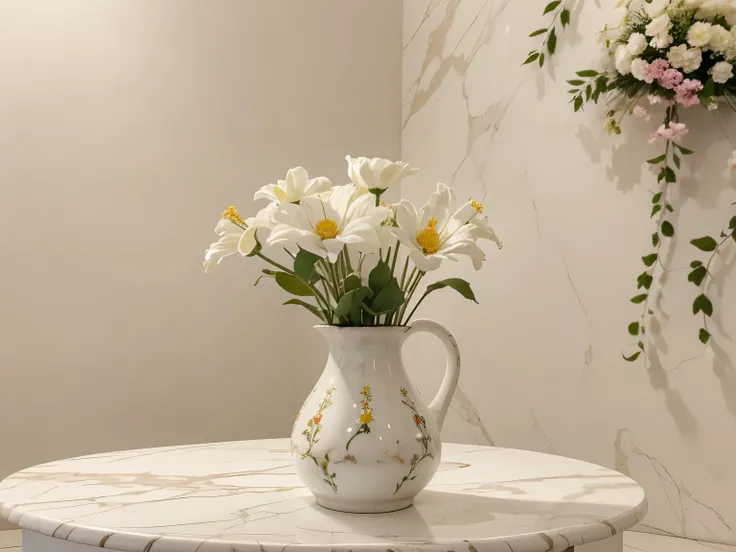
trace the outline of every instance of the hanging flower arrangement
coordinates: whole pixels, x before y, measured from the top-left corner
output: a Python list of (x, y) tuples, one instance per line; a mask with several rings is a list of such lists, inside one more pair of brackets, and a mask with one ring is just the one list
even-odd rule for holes
[[(580, 70), (576, 78), (568, 81), (574, 112), (581, 110), (586, 102), (605, 100), (608, 106), (604, 127), (609, 133), (620, 134), (622, 118), (629, 115), (651, 121), (650, 106), (658, 105), (664, 107), (663, 121), (650, 135), (650, 143), (662, 144), (662, 153), (646, 162), (657, 177), (659, 189), (653, 192), (651, 215), (657, 226), (651, 237), (652, 252), (642, 257), (643, 270), (637, 277), (637, 292), (630, 301), (642, 307), (641, 318), (628, 324), (628, 332), (636, 338), (633, 352), (623, 357), (628, 361), (635, 361), (645, 349), (647, 323), (653, 312), (649, 304), (656, 267), (661, 264), (661, 249), (675, 234), (671, 196), (683, 158), (695, 153), (680, 143), (690, 130), (680, 119), (680, 111), (698, 106), (713, 110), (725, 105), (735, 110), (736, 86), (734, 67), (736, 60), (736, 2), (728, 0), (630, 0), (620, 5), (626, 11), (618, 27), (604, 29), (601, 34), (604, 43), (603, 70)], [(700, 251), (710, 253), (709, 258), (692, 260), (688, 279), (699, 289), (693, 303), (693, 313), (703, 319), (698, 338), (705, 345), (711, 338), (707, 320), (713, 315), (714, 306), (707, 292), (712, 275), (709, 268), (721, 249), (736, 241), (736, 215), (725, 226), (718, 237), (704, 236), (690, 241)], [(736, 165), (736, 151), (726, 164), (732, 168)]]

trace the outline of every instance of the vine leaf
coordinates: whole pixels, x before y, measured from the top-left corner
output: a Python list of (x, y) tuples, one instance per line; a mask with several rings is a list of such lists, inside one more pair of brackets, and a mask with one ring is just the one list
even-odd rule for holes
[(699, 249), (706, 252), (710, 252), (715, 251), (718, 245), (715, 239), (709, 236), (706, 236), (692, 240), (690, 243)]
[(554, 0), (546, 5), (543, 12), (543, 16), (549, 13), (559, 6), (561, 2), (561, 0)]
[(540, 55), (539, 52), (534, 52), (529, 55), (529, 56), (523, 63), (522, 65), (530, 64), (531, 63), (538, 59)]
[(660, 239), (659, 234), (655, 232), (655, 233), (652, 234), (652, 243), (654, 247), (658, 246)]
[(657, 192), (652, 198), (652, 203), (655, 204), (659, 203), (663, 194), (662, 192)]
[(713, 307), (712, 303), (709, 298), (705, 295), (701, 293), (695, 300), (693, 304), (693, 314), (697, 314), (697, 313), (702, 311), (706, 316), (712, 316), (713, 312)]
[(661, 227), (662, 234), (667, 237), (671, 237), (674, 236), (675, 232), (674, 227), (669, 221), (663, 221)]
[(701, 328), (699, 331), (699, 337), (700, 341), (704, 344), (707, 344), (711, 336), (711, 335), (705, 328)]
[(645, 301), (648, 295), (645, 292), (644, 294), (640, 294), (635, 296), (631, 299), (631, 302), (635, 304), (639, 304)]
[(693, 282), (696, 286), (700, 286), (704, 279), (707, 274), (707, 268), (701, 265), (701, 266), (696, 267), (693, 271), (689, 273), (688, 277), (688, 281)]
[(563, 27), (564, 27), (570, 23), (570, 11), (567, 9), (563, 9), (560, 14), (560, 20)]
[(545, 54), (543, 53), (541, 53), (538, 59), (539, 67), (543, 67), (545, 59)]
[(653, 217), (660, 211), (661, 211), (662, 207), (661, 204), (657, 204), (653, 206), (652, 211), (650, 216)]
[(535, 37), (540, 35), (546, 33), (547, 29), (548, 28), (541, 28), (534, 31), (527, 36), (531, 37)]
[(636, 352), (629, 356), (622, 355), (624, 359), (625, 360), (629, 362), (633, 362), (637, 360), (639, 357), (641, 353), (641, 351), (636, 351)]
[(628, 327), (628, 331), (630, 335), (635, 336), (639, 334), (640, 325), (639, 322), (631, 322)]
[(645, 266), (650, 267), (657, 261), (658, 257), (657, 253), (653, 253), (642, 257), (642, 260), (645, 265)]
[(547, 46), (549, 54), (552, 55), (555, 53), (557, 42), (557, 37), (555, 28), (553, 27), (547, 38)]

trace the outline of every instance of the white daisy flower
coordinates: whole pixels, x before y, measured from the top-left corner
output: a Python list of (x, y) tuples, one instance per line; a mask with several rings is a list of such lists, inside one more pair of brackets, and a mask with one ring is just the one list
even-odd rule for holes
[(452, 214), (453, 193), (450, 188), (440, 182), (426, 205), (418, 211), (410, 202), (403, 200), (396, 205), (396, 222), (399, 227), (393, 228), (394, 234), (401, 243), (409, 249), (409, 256), (418, 269), (425, 272), (437, 269), (443, 260), (457, 260), (456, 255), (466, 255), (470, 257), (476, 270), (481, 268), (485, 255), (476, 243), (477, 239), (491, 239), (499, 243), (485, 217), (480, 216), (483, 208), (481, 204), (471, 199)]
[(268, 184), (257, 191), (254, 196), (254, 200), (264, 199), (281, 204), (295, 203), (300, 201), (303, 197), (327, 191), (332, 187), (331, 181), (325, 177), (320, 177), (309, 179), (308, 173), (302, 166), (289, 169), (284, 180), (278, 180), (276, 184)]
[(347, 185), (335, 188), (328, 198), (323, 195), (303, 197), (299, 204), (287, 203), (280, 206), (273, 214), (274, 227), (267, 241), (267, 245), (297, 246), (329, 260), (335, 262), (339, 254), (346, 245), (358, 252), (367, 253), (376, 253), (381, 246), (378, 234), (382, 222), (389, 217), (390, 211), (384, 207), (375, 206), (375, 198), (371, 195), (358, 195), (355, 186)]

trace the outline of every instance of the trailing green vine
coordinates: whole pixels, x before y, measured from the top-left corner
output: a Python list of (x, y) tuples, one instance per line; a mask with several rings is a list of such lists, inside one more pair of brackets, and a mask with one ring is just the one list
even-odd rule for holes
[(702, 312), (703, 326), (699, 330), (699, 340), (706, 345), (710, 340), (711, 334), (708, 328), (708, 320), (713, 314), (713, 303), (707, 294), (708, 286), (714, 277), (710, 270), (712, 263), (723, 247), (736, 240), (736, 215), (729, 220), (728, 228), (720, 232), (720, 241), (708, 235), (690, 241), (699, 250), (712, 253), (705, 263), (699, 260), (692, 261), (690, 265), (692, 269), (687, 279), (699, 288), (700, 293), (693, 302), (693, 314), (697, 315)]
[(552, 18), (548, 26), (540, 28), (530, 33), (528, 37), (535, 37), (545, 35), (538, 48), (530, 51), (526, 59), (522, 64), (529, 64), (536, 61), (540, 67), (543, 67), (545, 60), (545, 49), (548, 55), (554, 55), (557, 45), (557, 24), (559, 20), (561, 32), (569, 24), (571, 15), (570, 11), (567, 7), (569, 0), (554, 0), (546, 4), (542, 15), (547, 15), (553, 13)]

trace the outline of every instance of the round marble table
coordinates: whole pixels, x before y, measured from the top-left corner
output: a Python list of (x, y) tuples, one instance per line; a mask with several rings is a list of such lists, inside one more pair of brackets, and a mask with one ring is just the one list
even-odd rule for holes
[(577, 552), (621, 552), (623, 531), (641, 520), (647, 510), (644, 492), (637, 483), (616, 471), (563, 457), (518, 450), (445, 443), (441, 467), (431, 483), (417, 498), (414, 506), (399, 512), (372, 515), (339, 513), (320, 508), (295, 475), (286, 439), (183, 446), (108, 453), (54, 462), (20, 471), (0, 483), (0, 515), (23, 528), (23, 552), (95, 552), (94, 547), (130, 552), (283, 552), (287, 549), (304, 552), (498, 552), (535, 552), (573, 550)]

